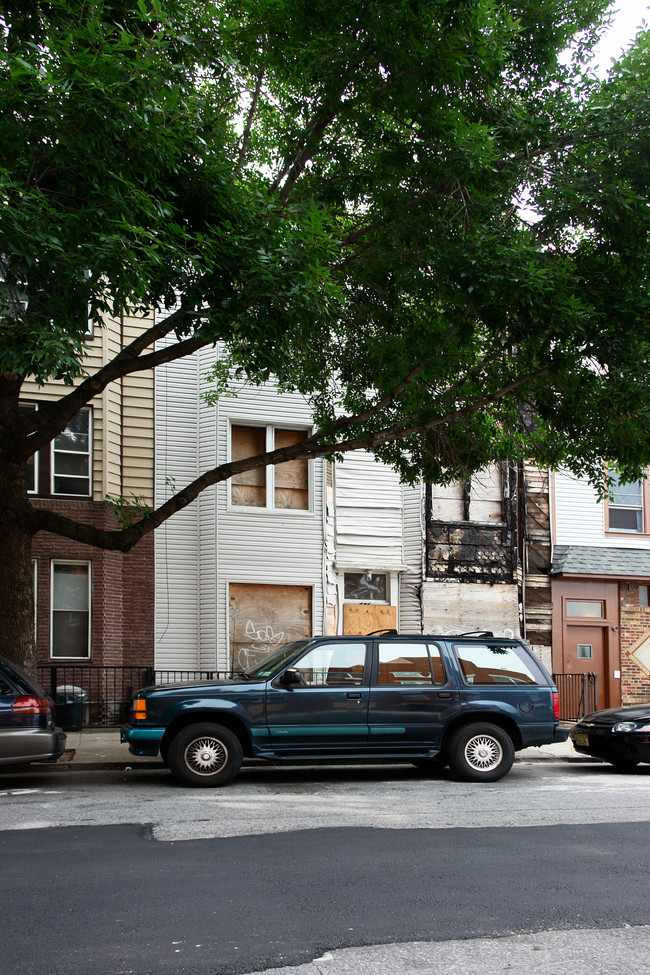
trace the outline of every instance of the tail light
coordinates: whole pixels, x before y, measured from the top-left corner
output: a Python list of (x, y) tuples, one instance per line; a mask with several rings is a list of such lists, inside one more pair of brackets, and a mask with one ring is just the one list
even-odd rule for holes
[(559, 694), (558, 691), (553, 691), (553, 710), (554, 718), (559, 720), (560, 714)]
[(15, 699), (12, 705), (12, 710), (17, 713), (22, 714), (48, 714), (52, 708), (51, 702), (44, 698), (32, 695), (24, 695)]

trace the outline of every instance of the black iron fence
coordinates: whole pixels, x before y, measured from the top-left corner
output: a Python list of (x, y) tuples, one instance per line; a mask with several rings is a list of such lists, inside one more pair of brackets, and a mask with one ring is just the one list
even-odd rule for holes
[[(55, 702), (58, 722), (65, 730), (75, 730), (84, 727), (116, 727), (128, 720), (133, 695), (139, 688), (155, 684), (188, 682), (200, 680), (211, 680), (232, 677), (234, 672), (213, 670), (158, 670), (150, 667), (55, 664), (45, 664), (38, 667), (38, 679), (50, 693)], [(566, 721), (575, 721), (597, 708), (597, 679), (594, 673), (581, 674), (554, 674), (553, 678), (558, 688), (560, 701), (560, 719)]]
[(597, 709), (597, 677), (595, 673), (587, 673), (583, 674), (554, 674), (553, 678), (558, 688), (560, 704), (560, 719), (566, 721), (577, 721), (589, 713)]
[(149, 667), (45, 664), (38, 667), (38, 679), (50, 693), (55, 703), (58, 724), (66, 730), (74, 730), (84, 727), (116, 727), (128, 720), (133, 695), (139, 688), (154, 684), (186, 682), (200, 680), (213, 680), (231, 676), (231, 673), (214, 670), (195, 671), (189, 670), (157, 670)]

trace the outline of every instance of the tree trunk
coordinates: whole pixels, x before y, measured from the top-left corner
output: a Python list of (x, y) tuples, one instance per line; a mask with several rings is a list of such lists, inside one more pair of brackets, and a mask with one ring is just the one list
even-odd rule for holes
[(0, 485), (0, 496), (3, 500), (3, 509), (0, 515), (0, 655), (4, 656), (35, 674), (36, 668), (35, 623), (33, 592), (33, 575), (31, 555), (31, 532), (25, 529), (31, 519), (17, 516), (6, 503), (7, 497)]
[(18, 392), (21, 385), (16, 378), (3, 376), (0, 380), (0, 655), (4, 656), (35, 674), (36, 670), (35, 624), (31, 548), (33, 529), (33, 511), (27, 492), (24, 460), (17, 460), (15, 456), (20, 435), (20, 424), (18, 414)]

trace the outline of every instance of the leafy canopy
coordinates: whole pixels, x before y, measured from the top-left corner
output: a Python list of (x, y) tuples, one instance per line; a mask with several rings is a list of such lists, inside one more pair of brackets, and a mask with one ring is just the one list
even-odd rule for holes
[[(72, 381), (82, 375), (87, 307), (93, 318), (159, 309), (158, 324), (147, 339), (175, 336), (179, 354), (222, 340), (228, 366), (256, 383), (274, 375), (282, 387), (300, 390), (313, 404), (319, 432), (306, 447), (313, 455), (367, 445), (404, 474), (440, 481), (468, 473), (494, 459), (529, 456), (601, 479), (603, 459), (614, 459), (630, 477), (650, 461), (649, 307), (648, 288), (650, 65), (647, 34), (604, 83), (589, 75), (584, 60), (601, 27), (605, 0), (412, 0), (216, 0), (210, 4), (176, 0), (24, 0), (5, 4), (1, 28), (0, 206), (1, 270), (0, 372)], [(50, 435), (81, 404), (78, 396), (32, 420)], [(99, 382), (139, 366), (132, 356)], [(567, 65), (558, 56), (572, 42), (575, 54)]]

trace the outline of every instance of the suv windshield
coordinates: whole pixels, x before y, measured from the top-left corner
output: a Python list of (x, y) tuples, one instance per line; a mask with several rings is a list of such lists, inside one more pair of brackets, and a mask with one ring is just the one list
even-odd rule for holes
[(249, 679), (261, 678), (265, 679), (272, 676), (278, 671), (300, 650), (308, 645), (309, 640), (298, 640), (285, 645), (265, 658), (253, 667), (244, 671), (244, 676)]

